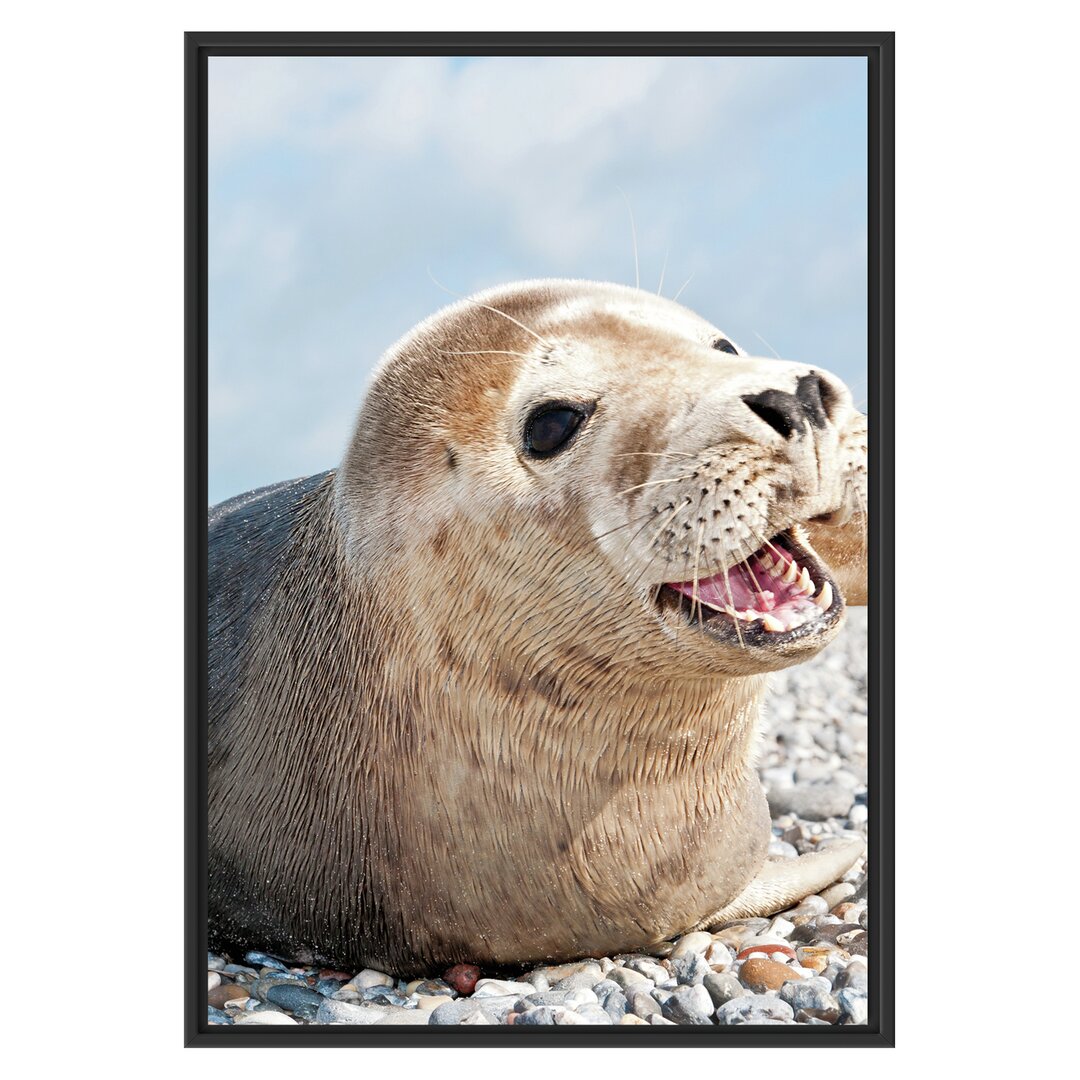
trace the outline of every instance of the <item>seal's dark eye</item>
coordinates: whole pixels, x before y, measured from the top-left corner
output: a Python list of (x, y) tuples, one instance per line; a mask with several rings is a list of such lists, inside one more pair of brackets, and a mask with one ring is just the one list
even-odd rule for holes
[(547, 457), (555, 454), (566, 447), (592, 410), (582, 406), (559, 403), (549, 403), (536, 408), (528, 419), (525, 430), (525, 448), (533, 457)]
[(712, 343), (712, 347), (717, 350), (731, 354), (738, 355), (736, 347), (730, 341), (721, 337), (716, 339)]

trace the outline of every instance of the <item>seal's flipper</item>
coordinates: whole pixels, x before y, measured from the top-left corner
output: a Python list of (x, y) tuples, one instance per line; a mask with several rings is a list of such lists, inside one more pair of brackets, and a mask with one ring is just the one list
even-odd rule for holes
[(793, 859), (786, 858), (766, 861), (759, 873), (737, 897), (711, 916), (701, 921), (694, 929), (706, 929), (721, 923), (737, 919), (768, 916), (791, 907), (807, 896), (818, 892), (839, 879), (862, 855), (865, 846), (860, 838), (850, 838), (830, 845), (824, 849)]

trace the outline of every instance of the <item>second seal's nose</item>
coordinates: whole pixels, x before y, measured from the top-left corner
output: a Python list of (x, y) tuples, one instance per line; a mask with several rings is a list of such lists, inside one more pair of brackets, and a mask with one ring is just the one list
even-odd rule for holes
[(742, 396), (744, 403), (758, 416), (786, 439), (798, 431), (804, 430), (807, 423), (817, 428), (824, 428), (829, 422), (829, 405), (832, 399), (832, 390), (816, 372), (799, 377), (794, 394), (772, 389), (755, 394)]

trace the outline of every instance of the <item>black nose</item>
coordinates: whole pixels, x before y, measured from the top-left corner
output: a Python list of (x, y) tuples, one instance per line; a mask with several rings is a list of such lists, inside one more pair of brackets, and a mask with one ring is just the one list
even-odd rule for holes
[(829, 423), (832, 389), (815, 372), (798, 378), (795, 394), (771, 389), (757, 394), (743, 396), (743, 400), (752, 411), (786, 439), (791, 437), (795, 432), (804, 430), (807, 423), (817, 428), (823, 428)]

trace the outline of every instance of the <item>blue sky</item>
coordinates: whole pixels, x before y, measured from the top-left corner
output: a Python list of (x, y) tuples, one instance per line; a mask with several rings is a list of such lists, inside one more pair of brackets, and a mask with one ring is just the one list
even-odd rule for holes
[(642, 287), (672, 295), (690, 278), (680, 298), (752, 352), (821, 365), (837, 373), (864, 399), (866, 362), (866, 70), (863, 58), (516, 57), (512, 58), (212, 57), (209, 64), (209, 498), (212, 503), (257, 485), (327, 469), (339, 462), (374, 363), (403, 332), (450, 300), (428, 273), (458, 294), (529, 277), (583, 277), (634, 284), (635, 265), (625, 193), (634, 210)]

